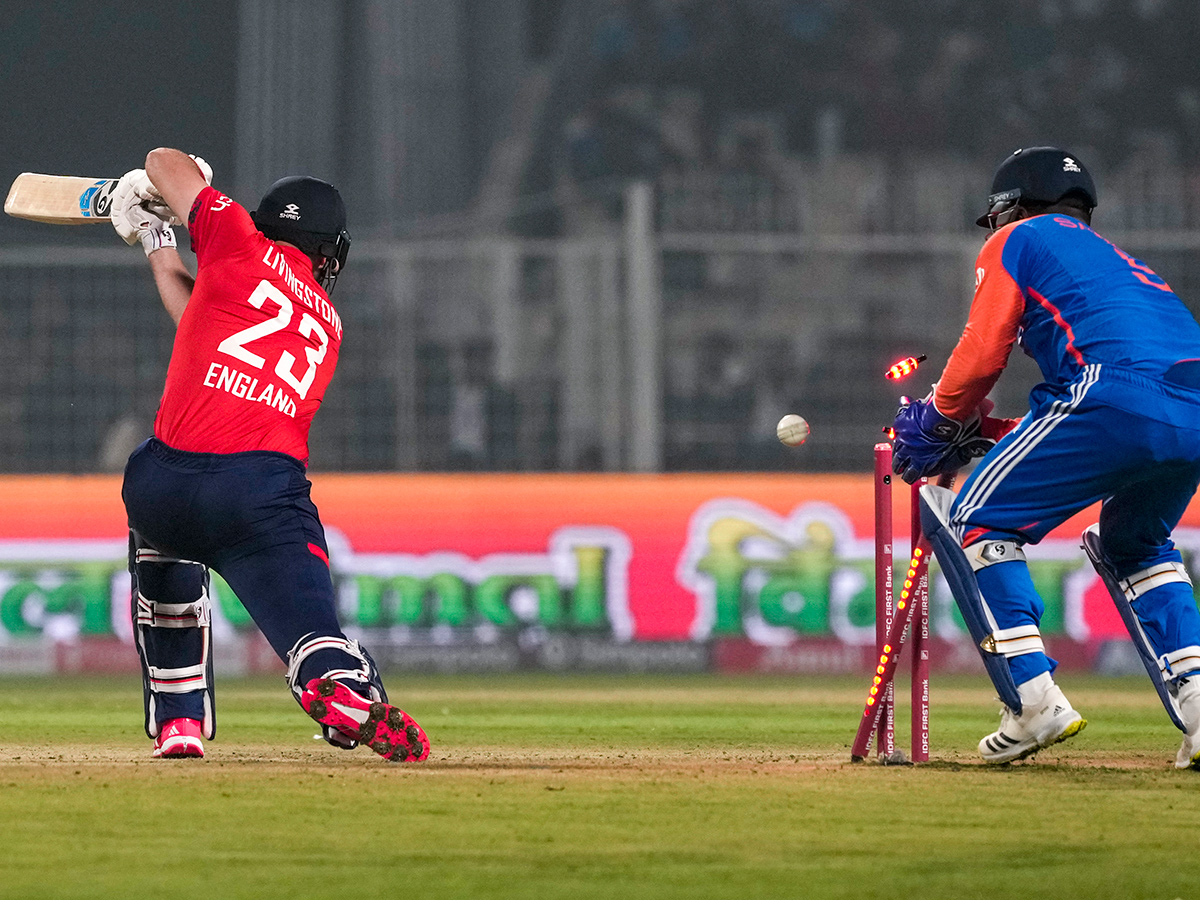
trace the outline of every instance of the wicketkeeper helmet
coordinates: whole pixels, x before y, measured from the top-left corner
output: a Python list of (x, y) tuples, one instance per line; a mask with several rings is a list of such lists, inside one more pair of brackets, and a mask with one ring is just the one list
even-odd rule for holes
[(978, 218), (975, 224), (993, 229), (1007, 223), (1005, 215), (1018, 205), (1041, 204), (1052, 204), (1068, 196), (1077, 196), (1091, 211), (1097, 204), (1095, 185), (1090, 174), (1079, 160), (1062, 149), (1053, 147), (1020, 148), (1003, 161), (995, 173), (988, 201), (988, 212)]

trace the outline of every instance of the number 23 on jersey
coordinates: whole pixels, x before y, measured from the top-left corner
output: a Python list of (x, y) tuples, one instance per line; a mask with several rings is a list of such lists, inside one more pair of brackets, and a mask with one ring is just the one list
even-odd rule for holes
[(305, 399), (313, 383), (319, 366), (326, 356), (329, 338), (321, 324), (307, 311), (302, 312), (297, 324), (293, 326), (294, 302), (271, 282), (263, 279), (247, 298), (247, 302), (256, 309), (264, 310), (270, 300), (278, 309), (274, 316), (234, 333), (220, 342), (218, 350), (260, 370), (268, 366), (269, 360), (246, 346), (280, 332), (288, 331), (302, 338), (314, 338), (318, 343), (317, 347), (310, 346), (307, 340), (303, 342), (307, 365), (299, 363), (302, 373), (297, 377), (298, 359), (293, 353), (285, 349), (280, 351), (274, 365), (274, 374), (295, 391), (301, 400)]

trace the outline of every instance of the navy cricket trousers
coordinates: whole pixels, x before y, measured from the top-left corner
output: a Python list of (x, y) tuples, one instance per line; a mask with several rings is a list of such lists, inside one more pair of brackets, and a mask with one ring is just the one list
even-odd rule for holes
[(219, 573), (232, 588), (281, 660), (305, 634), (343, 636), (337, 617), (325, 538), (302, 463), (286, 454), (265, 451), (219, 454), (183, 452), (151, 437), (132, 454), (126, 466), (122, 495), (131, 529), (148, 545), (168, 556), (203, 563)]

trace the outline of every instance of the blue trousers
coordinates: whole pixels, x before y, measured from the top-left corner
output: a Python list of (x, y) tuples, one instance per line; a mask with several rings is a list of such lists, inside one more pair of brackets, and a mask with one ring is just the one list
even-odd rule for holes
[[(1031, 395), (1031, 412), (989, 452), (965, 482), (951, 510), (951, 524), (964, 548), (981, 540), (1006, 540), (1036, 544), (1050, 531), (1091, 504), (1101, 501), (1100, 538), (1105, 556), (1121, 579), (1158, 563), (1182, 561), (1170, 537), (1200, 483), (1200, 391), (1158, 382), (1129, 371), (1089, 365), (1080, 379), (1061, 390), (1040, 384)], [(1177, 581), (1154, 588), (1138, 600), (1135, 610), (1158, 656), (1200, 644), (1200, 616), (1190, 584)], [(1039, 624), (1044, 609), (1024, 562), (1008, 562), (983, 568), (976, 573), (981, 592), (1000, 628)], [(1032, 653), (1010, 659), (1015, 682), (1021, 683), (1056, 666), (1043, 653)]]
[[(219, 573), (230, 585), (281, 660), (304, 635), (344, 637), (337, 616), (324, 532), (310, 494), (311, 486), (299, 461), (285, 454), (261, 451), (230, 454), (200, 454), (176, 450), (153, 438), (136, 449), (127, 463), (122, 491), (130, 527), (140, 543), (168, 556), (203, 563)], [(201, 718), (202, 692), (158, 696), (156, 717), (160, 723), (178, 717)], [(358, 667), (358, 661), (338, 650), (322, 650), (306, 659), (300, 675), (301, 684), (332, 669)]]

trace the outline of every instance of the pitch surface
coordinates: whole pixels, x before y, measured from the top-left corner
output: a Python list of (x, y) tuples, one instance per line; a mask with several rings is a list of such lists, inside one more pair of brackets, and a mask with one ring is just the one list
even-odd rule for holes
[(4, 824), (0, 897), (322, 898), (378, 892), (445, 898), (855, 898), (1028, 896), (1106, 898), (1195, 896), (1198, 866), (1183, 849), (1200, 820), (1200, 773), (1176, 772), (1170, 765), (1179, 738), (1140, 679), (1063, 678), (1068, 694), (1091, 722), (1080, 737), (1019, 765), (994, 769), (979, 765), (973, 745), (998, 720), (983, 679), (935, 680), (932, 698), (933, 762), (913, 769), (849, 764), (849, 750), (865, 685), (858, 679), (757, 679), (546, 676), (413, 679), (392, 675), (392, 696), (427, 728), (434, 747), (428, 762), (392, 765), (365, 751), (341, 752), (312, 740), (314, 728), (291, 701), (280, 679), (219, 684), (219, 732), (204, 760), (153, 761), (140, 723), (140, 687), (133, 680), (0, 679), (0, 819)]

